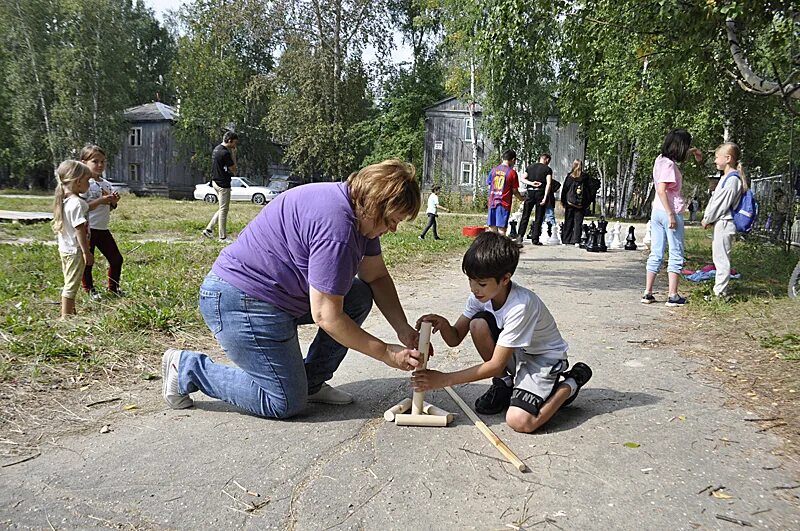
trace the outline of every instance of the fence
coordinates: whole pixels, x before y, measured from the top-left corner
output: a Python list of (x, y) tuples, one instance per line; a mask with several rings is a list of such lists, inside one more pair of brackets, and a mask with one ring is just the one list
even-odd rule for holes
[(781, 174), (767, 177), (752, 179), (751, 188), (759, 206), (759, 214), (752, 234), (777, 244), (786, 245), (800, 245), (800, 212), (799, 208), (800, 192), (800, 168), (791, 173)]

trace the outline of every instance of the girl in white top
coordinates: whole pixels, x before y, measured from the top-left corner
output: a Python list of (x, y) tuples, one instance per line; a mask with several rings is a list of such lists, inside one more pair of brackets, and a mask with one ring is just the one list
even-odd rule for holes
[(428, 200), (426, 213), (428, 217), (428, 223), (419, 237), (420, 241), (424, 239), (427, 232), (432, 227), (435, 240), (441, 240), (438, 234), (437, 227), (438, 208), (449, 213), (448, 209), (439, 205), (438, 193), (441, 189), (440, 185), (434, 185)]
[(713, 232), (712, 255), (716, 270), (714, 291), (714, 295), (718, 297), (725, 297), (727, 288), (730, 278), (730, 254), (736, 231), (731, 210), (738, 204), (743, 192), (748, 189), (748, 184), (740, 161), (741, 153), (739, 146), (733, 143), (724, 143), (718, 147), (715, 153), (715, 161), (716, 167), (724, 172), (724, 176), (717, 185), (705, 210), (702, 222), (703, 229), (713, 225)]
[[(108, 181), (103, 178), (106, 161), (106, 155), (103, 149), (95, 145), (86, 145), (81, 151), (80, 155), (81, 161), (89, 167), (92, 172), (92, 179), (89, 190), (85, 197), (89, 207), (89, 234), (90, 251), (93, 255), (96, 247), (108, 261), (109, 266), (107, 274), (108, 278), (107, 287), (112, 294), (120, 295), (119, 284), (123, 259), (118, 247), (109, 229), (110, 211), (116, 208), (119, 196)], [(83, 289), (95, 300), (100, 299), (100, 295), (95, 289), (93, 281), (93, 269), (91, 265), (87, 265), (83, 274)]]
[(68, 160), (61, 163), (56, 171), (57, 183), (54, 201), (54, 216), (52, 224), (53, 230), (58, 236), (58, 244), (64, 279), (61, 302), (61, 317), (64, 319), (76, 313), (75, 300), (85, 265), (93, 263), (93, 257), (89, 249), (87, 226), (88, 205), (79, 195), (88, 191), (91, 171), (86, 165), (74, 160)]

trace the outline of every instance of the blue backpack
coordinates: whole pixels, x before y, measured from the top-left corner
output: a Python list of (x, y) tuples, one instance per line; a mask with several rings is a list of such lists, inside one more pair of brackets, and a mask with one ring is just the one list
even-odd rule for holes
[[(737, 232), (746, 233), (751, 232), (755, 224), (758, 212), (758, 205), (752, 192), (749, 188), (742, 195), (738, 204), (731, 209), (731, 213), (735, 227)], [(722, 188), (729, 177), (734, 176), (741, 180), (739, 173), (734, 171), (728, 174), (723, 182)]]

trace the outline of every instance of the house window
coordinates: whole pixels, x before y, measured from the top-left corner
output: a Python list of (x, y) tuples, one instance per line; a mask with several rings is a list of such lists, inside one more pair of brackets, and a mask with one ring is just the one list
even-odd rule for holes
[(139, 128), (131, 128), (129, 134), (129, 145), (133, 147), (140, 147), (142, 144), (142, 128), (138, 127)]
[(462, 161), (461, 163), (460, 180), (461, 185), (469, 185), (473, 184), (472, 162)]
[(128, 177), (129, 182), (139, 182), (141, 178), (140, 164), (129, 164), (129, 168)]
[(470, 142), (472, 141), (473, 129), (473, 118), (465, 118), (464, 123), (464, 129), (465, 133), (464, 140)]

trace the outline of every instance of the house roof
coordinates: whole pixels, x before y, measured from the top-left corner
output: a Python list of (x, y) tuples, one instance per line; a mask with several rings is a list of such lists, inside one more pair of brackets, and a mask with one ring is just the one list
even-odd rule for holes
[[(423, 109), (424, 112), (438, 110), (459, 112), (460, 111), (468, 111), (468, 104), (464, 101), (454, 96), (450, 96), (434, 103), (428, 106)], [(478, 103), (475, 104), (475, 113), (482, 113), (482, 106)], [(447, 104), (453, 101), (454, 99), (459, 108), (457, 109), (452, 108), (452, 104), (449, 109)]]
[(177, 110), (173, 107), (160, 102), (153, 102), (128, 108), (124, 112), (123, 116), (126, 121), (135, 122), (166, 121), (173, 121), (177, 120), (178, 116)]

